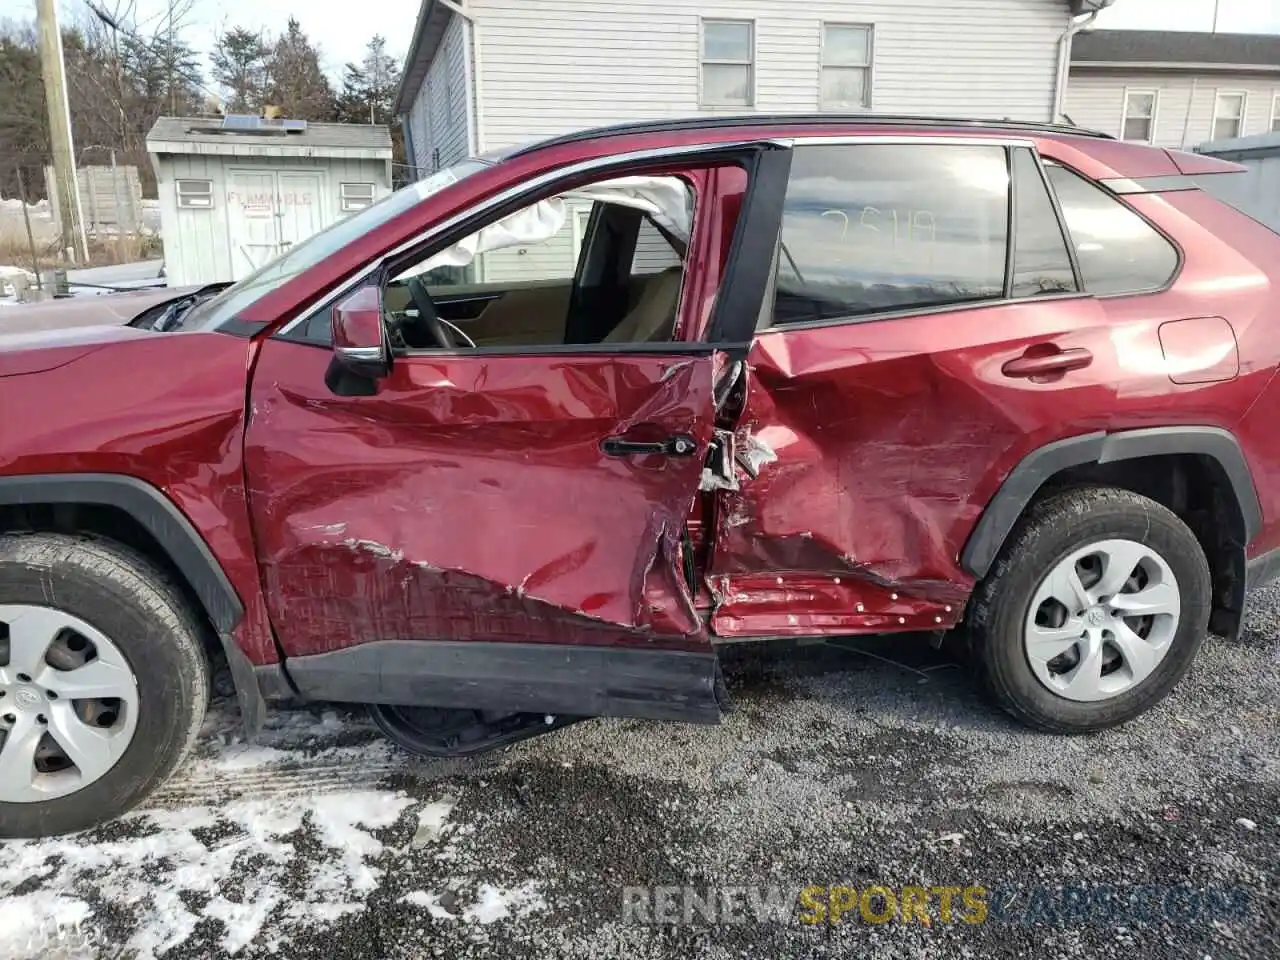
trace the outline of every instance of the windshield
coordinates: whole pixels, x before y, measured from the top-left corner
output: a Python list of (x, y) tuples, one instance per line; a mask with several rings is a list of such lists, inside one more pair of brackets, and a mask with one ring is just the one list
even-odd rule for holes
[(216, 327), (233, 317), (247, 306), (294, 277), (315, 265), (363, 235), (409, 210), (428, 197), (491, 165), (486, 161), (469, 159), (402, 188), (356, 214), (339, 221), (291, 248), (220, 294), (190, 310), (175, 328), (185, 330)]

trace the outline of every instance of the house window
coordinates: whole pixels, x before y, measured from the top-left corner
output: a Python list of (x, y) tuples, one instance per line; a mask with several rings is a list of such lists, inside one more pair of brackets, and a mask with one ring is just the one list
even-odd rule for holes
[(754, 25), (752, 21), (704, 20), (702, 24), (701, 105), (706, 106), (751, 106), (754, 102)]
[(181, 208), (196, 209), (211, 209), (213, 205), (212, 198), (212, 180), (177, 179), (176, 186), (177, 207)]
[(374, 197), (374, 183), (340, 183), (340, 208), (342, 212), (350, 212), (364, 209), (372, 204)]
[(859, 110), (870, 108), (873, 27), (865, 25), (823, 24), (822, 31), (821, 73), (821, 107), (825, 110)]
[(1280, 93), (1273, 96), (1270, 127), (1271, 132), (1280, 132)]
[(1130, 141), (1153, 142), (1157, 96), (1156, 91), (1127, 91), (1125, 95), (1124, 114), (1122, 124), (1122, 139)]
[(1243, 135), (1243, 121), (1246, 104), (1246, 94), (1242, 92), (1219, 92), (1216, 97), (1212, 133), (1212, 140), (1235, 138)]

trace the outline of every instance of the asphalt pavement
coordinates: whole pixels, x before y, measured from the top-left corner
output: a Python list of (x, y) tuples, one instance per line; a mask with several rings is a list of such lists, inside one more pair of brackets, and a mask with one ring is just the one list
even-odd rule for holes
[(193, 760), (148, 809), (82, 837), (0, 845), (0, 957), (325, 958), (329, 960), (494, 957), (630, 958), (957, 957), (1277, 958), (1280, 952), (1280, 587), (1255, 594), (1247, 631), (1239, 641), (1212, 640), (1176, 694), (1146, 718), (1096, 737), (1066, 738), (1030, 733), (981, 700), (962, 667), (918, 638), (871, 638), (805, 646), (761, 644), (727, 654), (728, 684), (738, 708), (718, 727), (593, 720), (475, 761), (440, 763), (409, 758), (382, 741), (358, 712), (322, 707), (275, 716), (262, 746), (241, 743), (225, 683)]

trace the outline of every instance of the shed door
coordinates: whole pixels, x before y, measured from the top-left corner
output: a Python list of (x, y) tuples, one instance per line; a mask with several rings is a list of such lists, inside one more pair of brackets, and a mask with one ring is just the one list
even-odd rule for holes
[(322, 229), (322, 174), (313, 172), (297, 173), (282, 173), (278, 174), (279, 219), (280, 229), (279, 238), (282, 250), (303, 241)]
[(275, 172), (231, 171), (227, 204), (229, 240), (230, 244), (233, 280), (240, 280), (276, 256), (279, 250), (279, 228), (277, 222), (277, 188)]

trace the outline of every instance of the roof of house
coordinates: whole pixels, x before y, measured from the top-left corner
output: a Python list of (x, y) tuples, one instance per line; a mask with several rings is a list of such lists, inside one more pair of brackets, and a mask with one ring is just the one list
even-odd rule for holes
[(394, 114), (401, 115), (407, 113), (425, 78), (432, 59), (453, 13), (440, 0), (420, 0), (420, 6), (411, 41), (407, 53), (400, 84), (393, 109)]
[(1215, 69), (1280, 70), (1280, 35), (1138, 30), (1088, 30), (1076, 35), (1072, 45), (1072, 65), (1103, 65), (1115, 67), (1142, 67), (1172, 69), (1207, 67)]
[[(393, 109), (394, 114), (402, 115), (408, 112), (425, 78), (432, 59), (453, 13), (441, 0), (420, 0), (420, 7), (402, 72), (402, 76)], [(1074, 16), (1104, 5), (1103, 0), (1062, 0), (1069, 14)]]
[(222, 128), (223, 116), (199, 117), (160, 117), (147, 134), (147, 149), (153, 153), (210, 153), (234, 155), (247, 154), (265, 155), (391, 159), (392, 143), (389, 128), (384, 125), (375, 125), (313, 122), (305, 124), (305, 129), (284, 131), (275, 126), (255, 132)]

